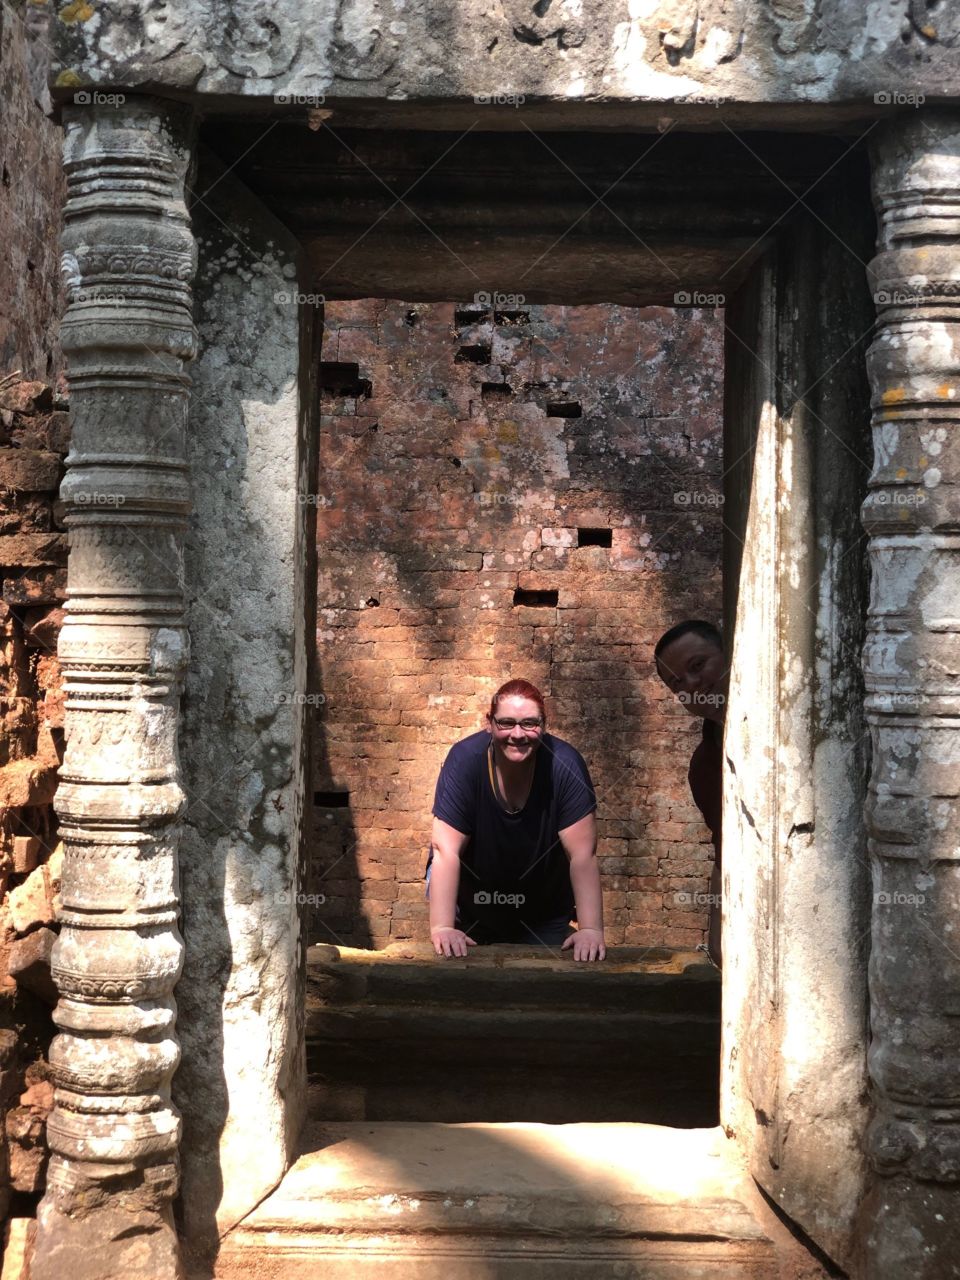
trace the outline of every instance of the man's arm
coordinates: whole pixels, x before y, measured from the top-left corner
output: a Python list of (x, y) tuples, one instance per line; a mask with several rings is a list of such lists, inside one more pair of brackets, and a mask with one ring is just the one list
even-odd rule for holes
[(604, 959), (606, 954), (603, 933), (603, 915), (599, 868), (596, 858), (597, 830), (595, 810), (558, 833), (562, 845), (570, 863), (570, 875), (577, 908), (578, 931), (563, 944), (563, 949), (573, 945), (575, 960)]
[(430, 915), (431, 937), (437, 955), (466, 957), (468, 946), (476, 945), (475, 941), (455, 926), (456, 907), (460, 870), (460, 856), (469, 841), (469, 836), (435, 817), (433, 823), (431, 842), (434, 851), (430, 879)]

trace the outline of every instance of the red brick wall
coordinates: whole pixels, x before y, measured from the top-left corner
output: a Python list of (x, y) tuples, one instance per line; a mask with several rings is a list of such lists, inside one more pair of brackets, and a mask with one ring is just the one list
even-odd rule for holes
[[(712, 849), (687, 787), (685, 771), (700, 728), (668, 696), (653, 671), (652, 646), (664, 629), (686, 615), (720, 619), (722, 318), (713, 312), (651, 308), (430, 305), (366, 300), (327, 305), (323, 351), (324, 394), (318, 491), (300, 500), (316, 502), (319, 572), (317, 631), (319, 687), (314, 725), (315, 819), (311, 873), (313, 937), (375, 947), (428, 933), (422, 880), (435, 775), (450, 744), (480, 727), (493, 690), (508, 677), (528, 677), (546, 693), (550, 727), (584, 753), (598, 790), (601, 865), (609, 940), (614, 943), (689, 945), (704, 939), (705, 913), (677, 900), (677, 893), (706, 890)], [(516, 590), (557, 593), (557, 604), (525, 604)]]
[(42, 26), (49, 15), (40, 5), (4, 3), (0, 10), (0, 252), (0, 375), (18, 369), (24, 377), (56, 382), (63, 361), (59, 344), (59, 321), (63, 303), (60, 275), (60, 234), (66, 185), (61, 160), (62, 130), (44, 111), (37, 99), (49, 104), (46, 79), (49, 45)]
[(54, 1029), (49, 1013), (56, 999), (48, 966), (55, 935), (54, 912), (62, 857), (52, 805), (63, 748), (63, 699), (56, 649), (66, 585), (66, 540), (56, 499), (69, 437), (65, 401), (57, 401), (49, 385), (0, 378), (0, 730), (0, 1104), (3, 1108), (10, 1190), (34, 1197), (43, 1190), (46, 1159), (43, 1125), (53, 1099), (45, 1053)]
[(53, 900), (59, 887), (56, 823), (51, 805), (62, 748), (62, 699), (55, 648), (65, 584), (66, 546), (55, 503), (67, 442), (66, 407), (55, 400), (63, 365), (58, 324), (63, 306), (59, 241), (65, 185), (61, 159), (62, 129), (46, 114), (46, 54), (41, 7), (3, 5), (0, 17), (0, 294), (5, 302), (0, 308), (0, 1120), (0, 1216), (28, 1214), (45, 1184), (45, 1119), (53, 1100), (45, 1053), (54, 1032), (49, 956), (53, 940)]

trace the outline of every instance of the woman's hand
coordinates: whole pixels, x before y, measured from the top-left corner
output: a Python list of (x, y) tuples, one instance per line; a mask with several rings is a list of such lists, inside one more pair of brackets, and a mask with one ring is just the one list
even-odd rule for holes
[(604, 960), (606, 952), (603, 929), (579, 929), (568, 937), (562, 945), (562, 950), (573, 946), (574, 960), (583, 961)]
[(437, 956), (454, 957), (466, 957), (468, 946), (477, 946), (476, 941), (462, 931), (454, 927), (444, 926), (436, 926), (431, 928), (431, 937)]

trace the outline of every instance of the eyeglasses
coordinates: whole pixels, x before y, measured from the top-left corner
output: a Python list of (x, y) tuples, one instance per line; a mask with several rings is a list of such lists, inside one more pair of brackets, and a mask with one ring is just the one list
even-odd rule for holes
[(493, 722), (498, 729), (505, 732), (513, 731), (518, 725), (526, 733), (539, 733), (543, 727), (543, 720), (538, 718), (526, 718), (519, 721), (513, 718), (504, 718), (492, 717)]

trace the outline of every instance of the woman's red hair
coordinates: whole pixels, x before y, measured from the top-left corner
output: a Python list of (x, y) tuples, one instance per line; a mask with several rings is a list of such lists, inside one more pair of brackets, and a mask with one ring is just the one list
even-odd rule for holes
[(492, 697), (489, 716), (495, 716), (499, 702), (503, 699), (509, 697), (518, 697), (534, 701), (539, 707), (542, 718), (546, 724), (546, 714), (543, 696), (539, 690), (529, 681), (522, 679), (513, 679), (502, 685)]

